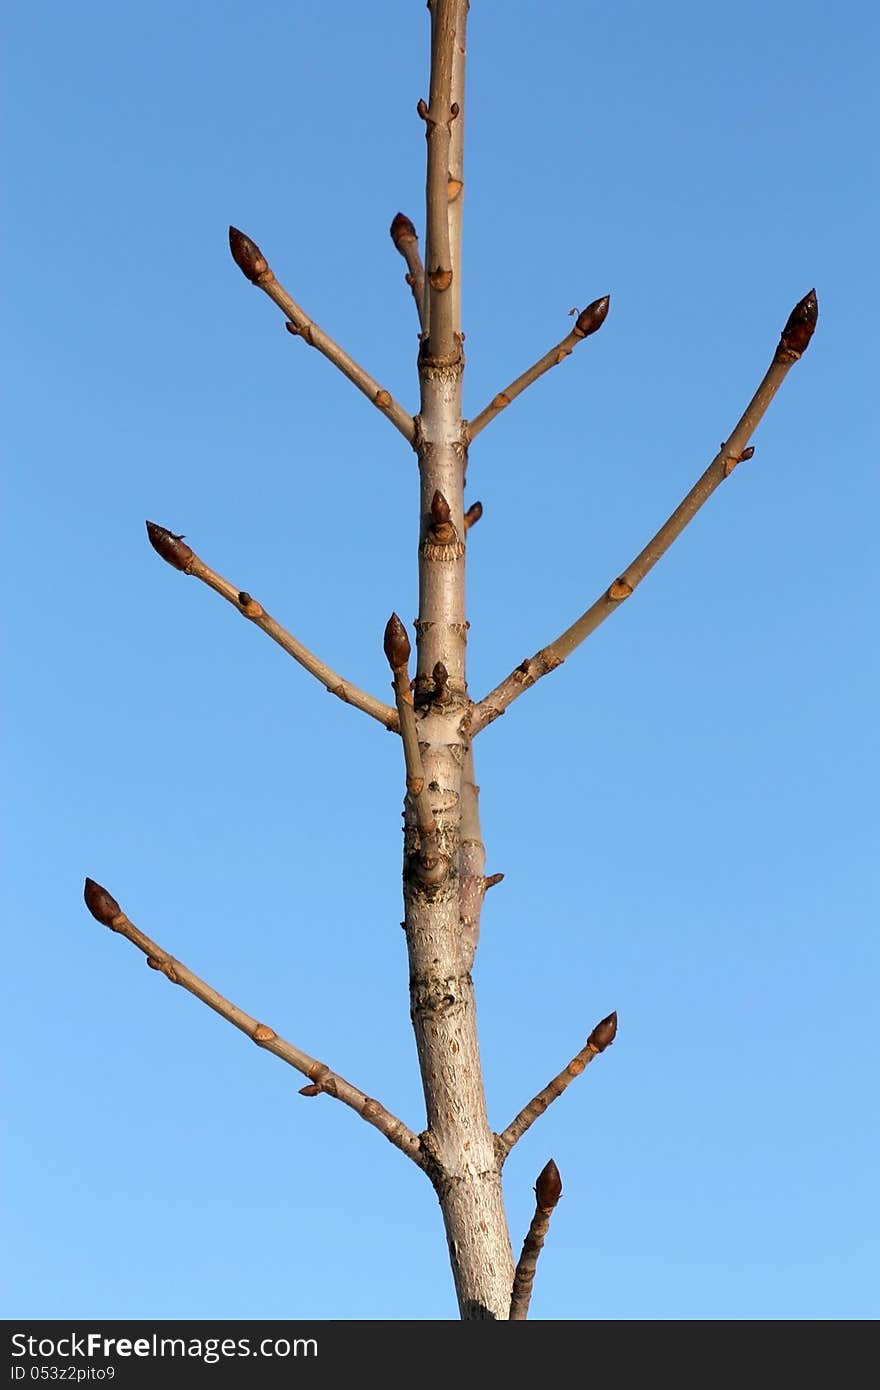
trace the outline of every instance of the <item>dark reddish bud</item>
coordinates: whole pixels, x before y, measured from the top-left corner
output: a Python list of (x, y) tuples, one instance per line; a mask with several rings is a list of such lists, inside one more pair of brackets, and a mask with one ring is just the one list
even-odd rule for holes
[(84, 892), (84, 900), (88, 910), (95, 919), (102, 924), (109, 927), (113, 924), (114, 920), (121, 915), (122, 911), (117, 901), (101, 885), (87, 877), (85, 881)]
[(448, 671), (444, 664), (438, 661), (433, 668), (432, 675), (434, 683), (434, 697), (437, 702), (442, 703), (447, 699)]
[(387, 623), (384, 635), (384, 649), (386, 656), (393, 671), (403, 670), (407, 668), (411, 650), (409, 639), (405, 628), (397, 614), (393, 613)]
[(306, 1097), (314, 1097), (320, 1094), (322, 1089), (319, 1085), (313, 1084), (309, 1084), (299, 1089), (299, 1094)]
[(433, 496), (431, 504), (431, 514), (432, 524), (436, 527), (450, 522), (451, 516), (451, 512), (449, 504), (441, 492), (437, 489)]
[(464, 515), (464, 522), (466, 530), (478, 522), (481, 518), (483, 514), (483, 504), (479, 501), (475, 501), (467, 510)]
[(785, 351), (801, 355), (808, 347), (817, 323), (818, 307), (816, 292), (813, 288), (794, 308), (782, 332), (780, 346)]
[(256, 284), (261, 276), (270, 268), (258, 245), (237, 228), (229, 226), (229, 240), (230, 250), (234, 260), (246, 278)]
[(557, 1204), (562, 1193), (562, 1182), (556, 1163), (551, 1159), (543, 1169), (537, 1179), (535, 1189), (538, 1206), (546, 1210), (552, 1210)]
[(615, 1041), (617, 1030), (617, 1014), (615, 1010), (595, 1026), (588, 1038), (588, 1045), (598, 1052), (602, 1052)]
[(156, 552), (168, 563), (179, 570), (185, 572), (194, 558), (194, 554), (190, 547), (186, 544), (182, 535), (177, 535), (154, 523), (147, 521), (146, 526), (150, 543)]
[(484, 890), (487, 890), (503, 881), (505, 876), (503, 872), (500, 872), (484, 877)]
[(739, 457), (739, 462), (749, 461), (754, 456), (755, 450), (755, 446), (747, 446), (742, 452)]
[(399, 251), (403, 242), (417, 240), (417, 233), (414, 225), (410, 219), (399, 211), (392, 221), (390, 228), (390, 236)]
[(578, 337), (587, 337), (599, 330), (607, 317), (610, 304), (610, 296), (606, 295), (590, 304), (578, 315), (573, 330)]

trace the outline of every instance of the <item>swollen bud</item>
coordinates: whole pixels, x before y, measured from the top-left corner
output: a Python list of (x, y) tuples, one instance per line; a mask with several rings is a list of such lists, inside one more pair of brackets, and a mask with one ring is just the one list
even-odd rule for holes
[(480, 501), (476, 501), (470, 505), (464, 515), (464, 521), (465, 529), (467, 530), (479, 521), (483, 514), (483, 506)]
[(617, 1014), (615, 1010), (595, 1026), (588, 1038), (588, 1044), (597, 1052), (602, 1052), (615, 1041), (617, 1029)]
[(562, 1182), (556, 1163), (551, 1159), (543, 1169), (537, 1179), (535, 1189), (538, 1206), (546, 1211), (552, 1210), (557, 1204), (562, 1193)]
[(608, 313), (610, 304), (610, 295), (606, 295), (590, 304), (578, 315), (573, 330), (577, 337), (586, 337), (592, 335), (602, 326)]
[(800, 356), (808, 347), (817, 323), (818, 313), (818, 304), (815, 289), (812, 289), (794, 308), (782, 332), (780, 344), (780, 348)]
[(406, 670), (411, 652), (411, 648), (406, 629), (396, 613), (393, 613), (387, 623), (384, 635), (384, 649), (386, 656), (393, 671)]
[(94, 918), (103, 925), (111, 927), (115, 919), (123, 913), (117, 901), (101, 885), (87, 877), (85, 881), (84, 892), (84, 899), (86, 907)]
[(417, 234), (414, 224), (405, 214), (398, 212), (393, 219), (390, 228), (390, 236), (399, 251), (403, 242), (417, 240)]
[(430, 510), (431, 514), (432, 524), (435, 528), (449, 523), (451, 518), (451, 511), (450, 506), (447, 500), (439, 490), (435, 490), (432, 500)]
[(232, 256), (242, 273), (253, 283), (257, 283), (260, 276), (269, 269), (268, 263), (257, 244), (237, 228), (229, 226), (229, 243)]
[(168, 563), (180, 571), (186, 572), (194, 557), (194, 553), (189, 546), (185, 544), (182, 535), (177, 535), (154, 523), (147, 521), (146, 526), (150, 543), (159, 555)]

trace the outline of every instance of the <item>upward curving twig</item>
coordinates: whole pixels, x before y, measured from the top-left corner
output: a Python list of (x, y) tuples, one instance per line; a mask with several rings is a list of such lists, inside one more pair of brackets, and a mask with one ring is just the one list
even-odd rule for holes
[(529, 1228), (516, 1269), (512, 1291), (509, 1320), (526, 1320), (533, 1288), (538, 1258), (543, 1248), (552, 1214), (562, 1194), (562, 1181), (556, 1164), (551, 1158), (537, 1178), (535, 1189), (536, 1209)]
[(751, 457), (754, 451), (746, 446), (790, 369), (808, 347), (817, 320), (818, 308), (815, 291), (811, 290), (795, 307), (788, 319), (772, 362), (755, 394), (729, 437), (704, 473), (666, 522), (627, 568), (574, 623), (546, 647), (522, 663), (474, 707), (470, 730), (472, 736), (502, 714), (516, 698), (546, 674), (555, 669), (612, 613), (616, 611), (669, 548), (708, 499), (739, 463)]
[(308, 1078), (311, 1085), (304, 1090), (306, 1094), (327, 1093), (347, 1105), (378, 1130), (419, 1167), (425, 1166), (419, 1137), (383, 1106), (322, 1063), (279, 1036), (275, 1031), (233, 1004), (142, 932), (133, 924), (107, 890), (89, 878), (85, 879), (84, 898), (87, 908), (97, 921), (123, 936), (146, 956), (148, 965), (193, 995), (241, 1031), (264, 1050), (269, 1051)]
[(208, 567), (185, 542), (183, 538), (148, 520), (146, 524), (150, 544), (166, 562), (183, 573), (196, 577), (227, 600), (239, 613), (265, 632), (306, 670), (320, 681), (331, 694), (366, 713), (392, 731), (398, 730), (398, 718), (395, 710), (342, 678), (272, 618), (250, 594), (241, 590)]
[(496, 1153), (502, 1165), (513, 1146), (531, 1126), (564, 1091), (576, 1077), (580, 1075), (595, 1057), (613, 1043), (617, 1032), (618, 1020), (616, 1010), (599, 1022), (591, 1032), (585, 1045), (561, 1072), (548, 1083), (518, 1114), (505, 1130), (496, 1136)]
[(553, 367), (560, 364), (583, 339), (596, 333), (605, 321), (610, 303), (610, 296), (606, 295), (590, 304), (578, 316), (570, 332), (525, 372), (495, 396), (489, 404), (472, 420), (467, 423), (467, 438), (471, 443), (490, 422), (528, 387)]
[(234, 260), (247, 279), (266, 293), (286, 315), (288, 330), (316, 349), (337, 367), (395, 426), (411, 445), (414, 441), (415, 429), (413, 418), (394, 398), (313, 321), (305, 313), (278, 281), (258, 245), (238, 228), (229, 226), (230, 249)]

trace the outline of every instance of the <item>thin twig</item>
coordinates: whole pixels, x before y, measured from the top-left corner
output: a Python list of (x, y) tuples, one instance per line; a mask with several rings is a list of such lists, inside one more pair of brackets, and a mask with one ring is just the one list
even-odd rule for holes
[(790, 369), (808, 346), (817, 318), (816, 291), (811, 291), (792, 311), (771, 364), (756, 392), (729, 438), (692, 489), (656, 534), (629, 566), (571, 626), (546, 647), (520, 665), (474, 707), (470, 729), (471, 737), (501, 715), (518, 696), (563, 662), (612, 612), (616, 611), (677, 538), (711, 495), (739, 463), (750, 458), (755, 450), (746, 446)]
[[(419, 1167), (424, 1165), (419, 1137), (380, 1104), (326, 1066), (277, 1035), (274, 1030), (246, 1013), (223, 996), (133, 925), (109, 892), (88, 877), (85, 881), (84, 899), (89, 911), (98, 921), (126, 938), (146, 956), (148, 965), (193, 995), (249, 1037), (259, 1046), (275, 1055), (306, 1077), (318, 1091), (335, 1097), (376, 1128)], [(310, 1086), (305, 1093), (316, 1094)]]
[(537, 1264), (549, 1227), (551, 1216), (562, 1194), (562, 1182), (556, 1163), (551, 1158), (539, 1175), (535, 1185), (536, 1209), (529, 1228), (515, 1272), (510, 1307), (509, 1320), (526, 1320), (531, 1299)]
[(557, 344), (527, 370), (493, 398), (491, 402), (467, 425), (468, 439), (471, 443), (485, 427), (492, 420), (529, 386), (553, 367), (560, 364), (582, 340), (598, 331), (607, 316), (611, 297), (606, 295), (592, 303), (579, 314), (571, 331)]
[(411, 445), (414, 440), (415, 428), (412, 416), (376, 381), (315, 323), (311, 320), (277, 280), (261, 250), (248, 236), (234, 227), (229, 228), (229, 238), (232, 255), (245, 277), (267, 294), (286, 316), (288, 330), (316, 349), (330, 361), (390, 420)]
[(251, 621), (268, 635), (303, 667), (320, 681), (330, 693), (374, 718), (388, 729), (394, 731), (398, 730), (398, 717), (394, 709), (345, 680), (323, 662), (272, 618), (250, 594), (241, 590), (208, 567), (179, 536), (152, 522), (146, 522), (148, 537), (156, 552), (173, 567), (199, 579), (227, 600), (243, 616)]
[(501, 1165), (514, 1145), (531, 1126), (564, 1091), (576, 1077), (580, 1075), (595, 1057), (613, 1043), (617, 1030), (617, 1015), (616, 1010), (602, 1020), (592, 1031), (585, 1045), (563, 1070), (555, 1077), (523, 1108), (509, 1125), (496, 1138), (496, 1151)]
[(420, 841), (418, 859), (422, 881), (427, 884), (441, 881), (446, 876), (447, 866), (439, 851), (438, 829), (426, 783), (417, 727), (408, 667), (411, 648), (405, 627), (395, 612), (387, 623), (384, 636), (384, 650), (392, 671), (406, 771), (406, 786), (414, 811)]
[(452, 358), (460, 350), (455, 333), (455, 301), (449, 219), (449, 176), (451, 125), (459, 114), (459, 104), (452, 101), (452, 80), (455, 39), (459, 0), (429, 0), (431, 19), (431, 60), (429, 102), (418, 102), (418, 111), (424, 122), (427, 141), (426, 216), (426, 266), (429, 308), (425, 355), (435, 359)]
[(390, 228), (390, 234), (396, 248), (406, 262), (408, 270), (405, 278), (411, 289), (419, 319), (420, 329), (424, 332), (426, 328), (425, 287), (424, 269), (419, 250), (418, 237), (414, 224), (405, 214), (398, 212), (392, 221)]

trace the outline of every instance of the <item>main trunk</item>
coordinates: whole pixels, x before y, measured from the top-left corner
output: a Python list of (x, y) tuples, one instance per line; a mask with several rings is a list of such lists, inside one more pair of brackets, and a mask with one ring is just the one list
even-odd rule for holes
[[(419, 604), (415, 698), (424, 771), (438, 829), (440, 866), (427, 874), (418, 855), (419, 834), (413, 809), (408, 803), (405, 814), (404, 890), (412, 1017), (425, 1096), (428, 1126), (422, 1139), (444, 1219), (461, 1317), (507, 1319), (513, 1278), (513, 1261), (501, 1190), (501, 1175), (486, 1111), (468, 942), (463, 941), (460, 861), (462, 774), (469, 749), (467, 730), (464, 485), (466, 446), (461, 404), (463, 361), (459, 304), (465, 0), (434, 0), (432, 7), (432, 82), (428, 124), (428, 239), (426, 249), (426, 325), (419, 360), (421, 406), (415, 443), (420, 467)], [(438, 33), (451, 23), (456, 29), (451, 81), (438, 71)], [(437, 178), (432, 192), (432, 161), (442, 174), (444, 199), (448, 196), (448, 239), (437, 229)], [(457, 118), (449, 119), (453, 100), (458, 106)]]

